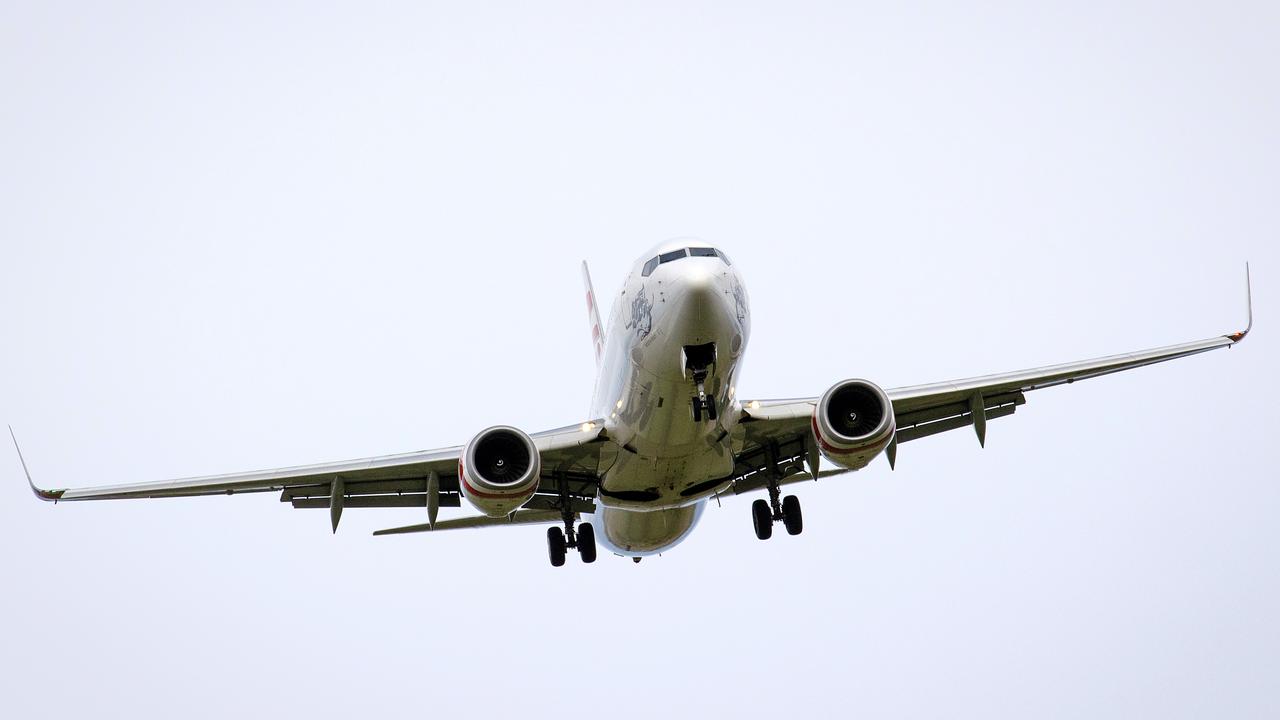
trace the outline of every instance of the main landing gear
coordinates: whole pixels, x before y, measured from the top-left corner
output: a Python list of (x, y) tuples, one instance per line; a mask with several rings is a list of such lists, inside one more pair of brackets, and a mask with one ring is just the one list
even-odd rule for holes
[(559, 567), (565, 564), (568, 549), (576, 549), (584, 563), (591, 563), (595, 561), (597, 553), (593, 526), (589, 523), (580, 523), (575, 530), (571, 522), (566, 527), (567, 533), (560, 528), (555, 526), (548, 528), (547, 537), (549, 558), (552, 566)]
[(766, 540), (772, 538), (773, 524), (780, 519), (789, 535), (799, 535), (803, 529), (803, 520), (799, 501), (796, 496), (790, 495), (784, 498), (779, 506), (771, 507), (771, 503), (763, 499), (756, 499), (752, 505), (752, 518), (756, 536), (761, 540)]
[[(799, 535), (803, 529), (803, 520), (799, 499), (791, 494), (782, 499), (777, 474), (770, 476), (767, 487), (770, 499), (756, 499), (752, 505), (752, 516), (755, 533), (759, 540), (771, 539), (774, 523), (781, 520), (789, 535)], [(776, 450), (771, 450), (771, 455), (776, 456)], [(776, 468), (776, 461), (771, 464)]]
[(576, 549), (583, 563), (593, 563), (597, 556), (594, 528), (590, 523), (580, 523), (575, 526), (576, 516), (569, 493), (567, 481), (561, 476), (558, 483), (560, 490), (560, 510), (565, 529), (555, 526), (548, 528), (547, 534), (548, 556), (552, 566), (559, 567), (565, 564), (568, 549)]

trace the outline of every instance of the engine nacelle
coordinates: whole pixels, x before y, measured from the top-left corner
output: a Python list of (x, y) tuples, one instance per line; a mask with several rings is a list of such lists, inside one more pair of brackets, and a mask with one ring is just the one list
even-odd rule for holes
[(894, 437), (896, 426), (892, 403), (880, 387), (866, 380), (850, 379), (836, 384), (821, 396), (815, 409), (812, 422), (813, 433), (823, 456), (841, 468), (857, 470), (865, 466), (884, 449)]
[(540, 455), (531, 437), (514, 427), (496, 426), (480, 432), (466, 445), (460, 458), (458, 472), (461, 492), (476, 509), (489, 517), (502, 517), (520, 508), (533, 496), (538, 487), (540, 478)]

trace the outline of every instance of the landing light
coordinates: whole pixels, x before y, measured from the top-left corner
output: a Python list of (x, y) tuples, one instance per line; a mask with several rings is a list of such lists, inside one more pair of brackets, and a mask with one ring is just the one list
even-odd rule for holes
[(760, 402), (755, 400), (749, 402), (747, 407), (750, 409), (758, 409), (760, 406)]
[(595, 428), (595, 424), (590, 422), (584, 422), (581, 426), (581, 431), (585, 433), (585, 432), (589, 432)]

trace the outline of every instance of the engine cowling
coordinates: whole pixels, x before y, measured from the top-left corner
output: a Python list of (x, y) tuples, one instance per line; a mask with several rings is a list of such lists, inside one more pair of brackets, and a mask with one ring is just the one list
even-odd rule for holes
[(842, 468), (855, 470), (864, 467), (886, 447), (893, 438), (896, 426), (892, 403), (886, 394), (878, 385), (862, 379), (848, 379), (833, 386), (819, 398), (812, 420), (813, 433), (823, 456)]
[(461, 492), (476, 509), (489, 517), (502, 517), (520, 508), (533, 496), (539, 485), (540, 473), (540, 455), (531, 437), (516, 428), (507, 426), (495, 426), (478, 433), (465, 447), (459, 462), (458, 472)]

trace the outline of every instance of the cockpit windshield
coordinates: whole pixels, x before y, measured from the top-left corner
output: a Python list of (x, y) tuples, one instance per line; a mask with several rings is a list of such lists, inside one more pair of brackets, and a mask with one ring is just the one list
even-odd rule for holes
[(642, 277), (648, 277), (659, 265), (689, 257), (719, 257), (727, 266), (731, 265), (729, 258), (722, 252), (717, 249), (705, 247), (690, 247), (663, 253), (647, 261), (642, 268)]

